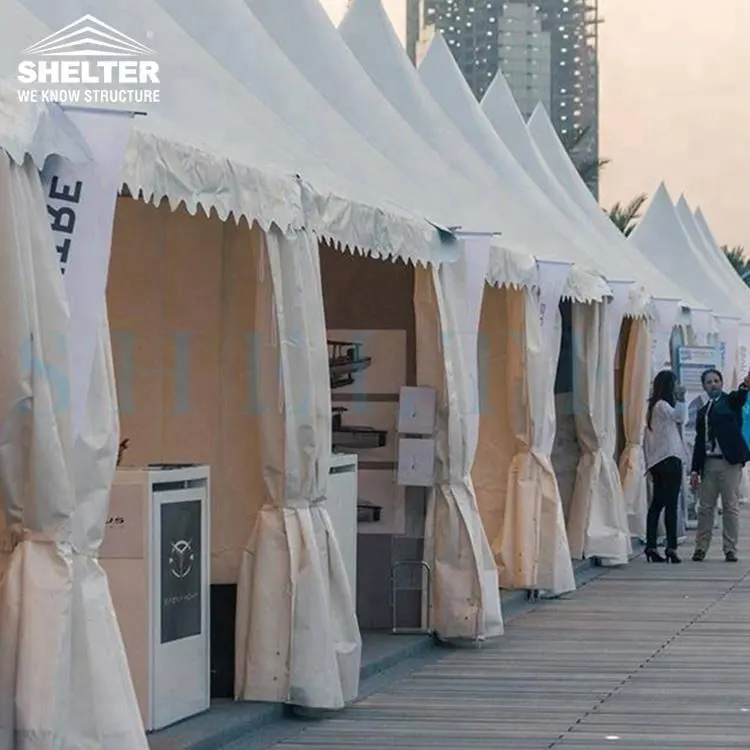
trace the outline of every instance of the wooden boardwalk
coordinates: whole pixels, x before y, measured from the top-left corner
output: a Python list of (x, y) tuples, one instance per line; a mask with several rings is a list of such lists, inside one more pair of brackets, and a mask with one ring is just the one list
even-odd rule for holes
[[(625, 568), (611, 570), (567, 598), (544, 603), (512, 621), (498, 647), (453, 651), (331, 719), (307, 726), (297, 735), (275, 746), (277, 750), (514, 750), (553, 748), (572, 750), (616, 748), (623, 750), (727, 750), (750, 747), (750, 544), (744, 544), (739, 565), (722, 561), (720, 533), (708, 560), (700, 565), (689, 561), (690, 545), (680, 550), (687, 559), (681, 566), (647, 564), (641, 557)], [(750, 538), (750, 512), (743, 512), (745, 534)]]

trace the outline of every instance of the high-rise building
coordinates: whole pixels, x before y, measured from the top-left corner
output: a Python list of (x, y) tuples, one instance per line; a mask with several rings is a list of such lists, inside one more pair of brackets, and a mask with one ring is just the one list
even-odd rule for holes
[(551, 108), (552, 81), (551, 33), (543, 29), (543, 20), (536, 6), (522, 2), (508, 2), (503, 5), (502, 13), (498, 19), (498, 69), (504, 73), (520, 110), (525, 118), (529, 117), (540, 101), (549, 112)]
[(475, 96), (480, 99), (498, 71), (502, 70), (524, 115), (528, 116), (539, 101), (545, 105), (563, 142), (570, 142), (578, 132), (586, 130), (587, 134), (575, 152), (578, 159), (595, 160), (598, 156), (598, 0), (407, 0), (407, 48), (413, 60), (418, 60), (420, 46), (438, 31), (443, 34)]
[[(599, 18), (598, 9), (598, 0), (533, 0), (538, 7), (543, 20), (543, 28), (551, 34), (552, 52), (551, 84), (552, 88), (550, 115), (558, 133), (565, 142), (570, 142), (578, 132), (586, 131), (586, 136), (575, 150), (574, 158), (578, 161), (595, 161), (599, 156), (598, 35)], [(594, 180), (591, 187), (596, 195), (599, 187)]]

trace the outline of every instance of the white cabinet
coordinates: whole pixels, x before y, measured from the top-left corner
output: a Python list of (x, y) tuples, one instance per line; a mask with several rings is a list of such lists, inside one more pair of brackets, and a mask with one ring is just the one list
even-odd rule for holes
[(210, 704), (209, 606), (210, 554), (210, 475), (208, 466), (181, 465), (120, 469), (116, 472), (100, 559), (107, 575), (146, 731), (157, 730), (208, 709)]
[(327, 507), (342, 555), (349, 580), (353, 598), (356, 603), (357, 563), (357, 475), (358, 460), (356, 455), (342, 454), (333, 454), (331, 458)]

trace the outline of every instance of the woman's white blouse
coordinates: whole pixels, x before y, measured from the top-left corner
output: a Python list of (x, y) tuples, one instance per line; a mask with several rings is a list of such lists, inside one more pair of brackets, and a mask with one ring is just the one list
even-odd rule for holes
[(651, 422), (651, 430), (646, 423), (644, 443), (644, 448), (647, 470), (664, 460), (671, 457), (676, 457), (685, 462), (686, 453), (680, 428), (687, 420), (687, 408), (685, 402), (677, 402), (675, 408), (665, 401), (660, 400), (654, 407)]

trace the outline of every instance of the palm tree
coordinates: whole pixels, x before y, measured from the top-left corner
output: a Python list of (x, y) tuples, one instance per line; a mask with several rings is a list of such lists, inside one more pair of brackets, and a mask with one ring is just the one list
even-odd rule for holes
[(591, 158), (586, 151), (586, 142), (591, 132), (591, 126), (587, 125), (581, 128), (575, 129), (568, 134), (561, 136), (562, 143), (574, 164), (581, 178), (590, 189), (594, 190), (598, 182), (600, 172), (611, 160), (603, 158)]
[(735, 270), (745, 283), (750, 285), (750, 261), (745, 255), (744, 247), (740, 246), (735, 246), (730, 249), (727, 245), (722, 245), (721, 249)]
[(640, 194), (624, 206), (619, 202), (615, 203), (608, 212), (609, 217), (614, 224), (627, 238), (632, 233), (641, 217), (641, 211), (649, 197), (645, 194)]

